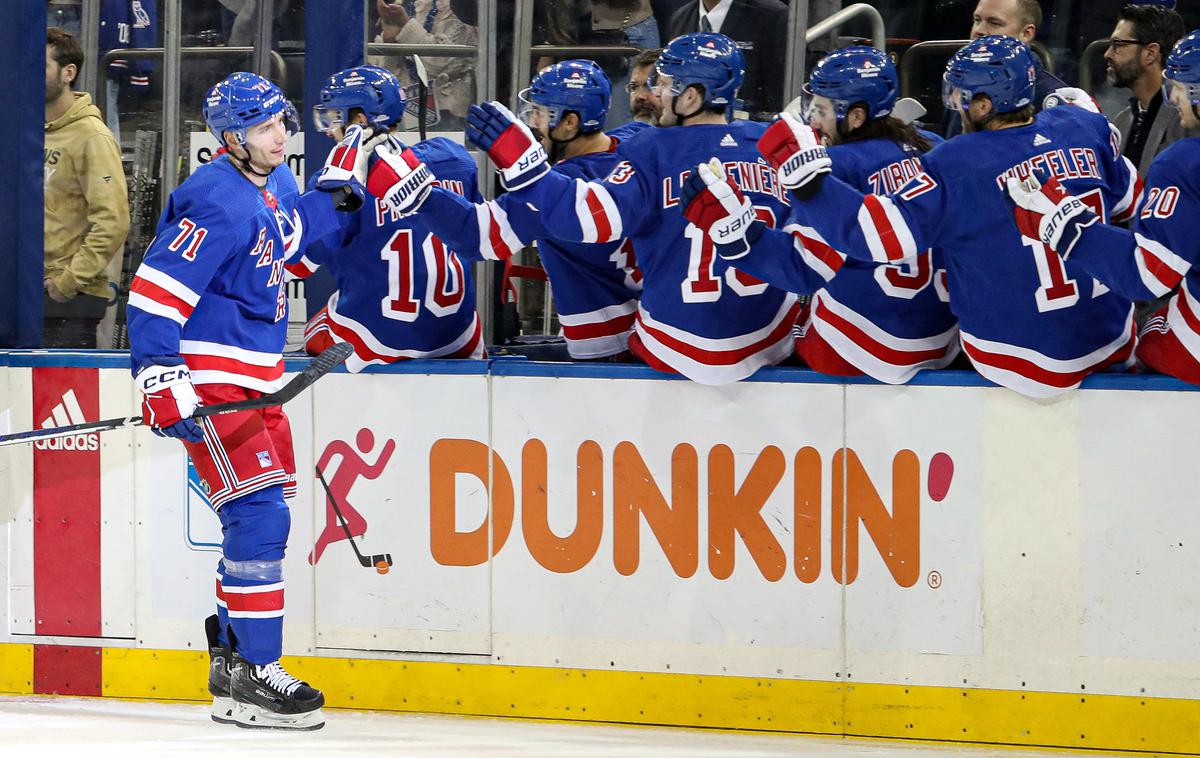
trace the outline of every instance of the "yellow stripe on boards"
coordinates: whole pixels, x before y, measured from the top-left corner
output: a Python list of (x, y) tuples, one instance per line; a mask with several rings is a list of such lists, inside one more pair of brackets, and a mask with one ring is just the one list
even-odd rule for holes
[(0, 693), (7, 694), (27, 695), (33, 693), (33, 646), (26, 644), (0, 644)]
[(210, 700), (207, 685), (209, 657), (207, 651), (186, 651), (122, 648), (104, 648), (102, 663), (102, 694), (107, 697), (197, 701)]
[(1061, 693), (866, 684), (856, 684), (848, 690), (846, 704), (847, 734), (856, 735), (914, 738), (920, 740), (950, 740), (1048, 747), (1193, 753), (1200, 752), (1200, 700)]
[[(329, 707), (339, 708), (698, 727), (1048, 747), (1200, 754), (1200, 700), (1062, 693), (812, 681), (435, 662), (285, 656), (283, 664), (292, 673), (324, 690)], [(207, 652), (136, 649), (103, 650), (103, 695), (131, 699), (207, 701)], [(34, 659), (31, 645), (0, 644), (0, 693), (31, 694)]]

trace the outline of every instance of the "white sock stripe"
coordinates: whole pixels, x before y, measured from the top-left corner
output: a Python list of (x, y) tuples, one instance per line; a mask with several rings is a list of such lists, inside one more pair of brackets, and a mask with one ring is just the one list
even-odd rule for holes
[(230, 586), (223, 583), (222, 587), (226, 595), (235, 594), (247, 595), (252, 594), (266, 593), (284, 590), (285, 583), (282, 581), (268, 585), (244, 586)]

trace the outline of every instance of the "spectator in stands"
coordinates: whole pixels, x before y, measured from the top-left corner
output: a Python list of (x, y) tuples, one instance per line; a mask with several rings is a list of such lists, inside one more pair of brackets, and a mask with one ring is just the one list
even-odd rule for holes
[[(448, 0), (376, 0), (379, 33), (376, 42), (410, 44), (451, 44), (474, 45), (478, 44), (478, 27), (462, 22)], [(470, 103), (476, 100), (473, 57), (464, 58), (421, 56), (436, 100), (437, 112), (446, 111), (446, 118), (460, 124)], [(417, 77), (415, 67), (410, 58), (401, 59), (390, 56), (382, 59), (372, 56), (370, 63), (394, 70), (409, 97), (415, 102)], [(415, 115), (415, 108), (409, 111)]]
[(782, 107), (782, 74), (787, 44), (788, 6), (779, 0), (691, 0), (672, 16), (666, 40), (697, 31), (716, 31), (734, 40), (743, 50), (746, 67), (744, 83), (737, 92), (752, 120), (770, 120)]
[(1144, 176), (1154, 158), (1171, 143), (1188, 135), (1181, 124), (1177, 109), (1163, 106), (1162, 86), (1164, 60), (1185, 32), (1184, 20), (1176, 11), (1155, 5), (1130, 5), (1122, 8), (1105, 53), (1108, 81), (1115, 86), (1132, 90), (1131, 104), (1112, 119), (1122, 134), (1122, 151), (1137, 167), (1139, 175)]
[(43, 345), (50, 347), (96, 347), (96, 328), (105, 311), (109, 290), (106, 267), (125, 242), (130, 223), (126, 184), (118, 145), (88, 94), (72, 91), (83, 63), (83, 52), (76, 37), (57, 27), (47, 30), (44, 167), (44, 279), (46, 319)]
[[(970, 39), (974, 40), (987, 35), (1004, 35), (1014, 37), (1027, 44), (1033, 41), (1042, 22), (1043, 16), (1039, 0), (979, 0), (973, 12)], [(1035, 111), (1040, 111), (1045, 97), (1066, 84), (1039, 67), (1034, 96)], [(962, 132), (961, 114), (956, 111), (948, 111), (943, 118), (944, 137), (949, 138)]]
[[(636, 47), (643, 50), (657, 48), (661, 45), (660, 32), (650, 0), (552, 0), (546, 3), (546, 34), (549, 44), (568, 46), (625, 45)], [(630, 76), (631, 58), (589, 54), (558, 56), (559, 60), (583, 57), (593, 60), (601, 67), (612, 83), (613, 93), (626, 90)], [(606, 124), (609, 128), (621, 125), (631, 120), (627, 100), (618, 96), (612, 99)], [(537, 69), (542, 70), (554, 62), (555, 58), (542, 58), (537, 61)]]
[(634, 59), (630, 73), (630, 79), (627, 87), (631, 120), (646, 123), (657, 127), (661, 105), (658, 97), (648, 85), (648, 78), (656, 65), (661, 49), (653, 49), (644, 51)]

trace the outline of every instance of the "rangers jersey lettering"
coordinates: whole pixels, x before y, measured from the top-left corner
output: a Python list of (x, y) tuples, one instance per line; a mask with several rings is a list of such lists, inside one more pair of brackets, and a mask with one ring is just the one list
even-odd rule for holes
[(127, 313), (133, 372), (146, 365), (187, 363), (195, 384), (228, 383), (267, 393), (281, 387), (287, 321), (286, 264), (301, 255), (306, 231), (318, 234), (336, 222), (332, 203), (324, 192), (299, 195), (293, 175), (285, 165), (275, 168), (263, 189), (256, 187), (235, 168), (224, 154), (194, 172), (170, 197), (154, 238), (132, 281)]
[(791, 354), (791, 330), (800, 311), (796, 296), (761, 281), (719, 259), (708, 236), (685, 219), (678, 201), (679, 184), (696, 165), (715, 157), (724, 164), (767, 224), (775, 228), (787, 216), (788, 206), (755, 146), (766, 125), (738, 120), (731, 123), (646, 130), (621, 143), (617, 153), (622, 159), (602, 181), (573, 178), (554, 171), (514, 194), (542, 214), (558, 239), (597, 243), (630, 239), (643, 275), (643, 288), (635, 323), (635, 342), (648, 354), (651, 365), (664, 366), (701, 383), (717, 385), (737, 381), (754, 373), (760, 366), (776, 364)]
[(1093, 276), (1124, 296), (1136, 300), (1150, 300), (1168, 295), (1178, 287), (1167, 308), (1167, 324), (1185, 350), (1196, 360), (1200, 360), (1200, 274), (1196, 267), (1200, 254), (1194, 222), (1200, 212), (1200, 187), (1195, 179), (1200, 166), (1200, 138), (1189, 138), (1176, 142), (1156, 158), (1148, 171), (1144, 196), (1129, 230), (1095, 224), (1085, 230), (1066, 263), (1066, 271), (1069, 277)]
[[(475, 291), (469, 263), (485, 258), (478, 246), (468, 248), (449, 245), (425, 224), (423, 216), (402, 217), (368, 192), (364, 206), (355, 214), (341, 214), (335, 231), (310, 244), (296, 274), (307, 277), (321, 266), (328, 266), (338, 285), (320, 316), (308, 325), (308, 335), (325, 328), (334, 340), (351, 343), (355, 352), (345, 363), (351, 372), (404, 359), (483, 356), (482, 326), (475, 309)], [(441, 191), (466, 196), (464, 202), (482, 202), (477, 185), (475, 163), (462, 147), (444, 138), (434, 138), (411, 147), (437, 177)]]
[[(481, 249), (486, 258), (506, 260), (515, 252), (536, 239), (540, 258), (551, 283), (561, 328), (571, 357), (578, 359), (595, 359), (619, 354), (627, 350), (642, 287), (642, 276), (631, 240), (587, 244), (557, 239), (553, 228), (547, 226), (545, 218), (514, 193), (505, 194), (492, 202), (473, 204), (458, 195), (436, 189), (421, 207), (421, 217), (435, 233), (456, 249)], [(612, 150), (573, 157), (557, 163), (553, 169), (564, 176), (585, 181), (604, 179), (621, 160), (614, 152), (621, 136), (631, 136), (650, 125), (630, 124), (613, 131)]]
[[(934, 254), (927, 249), (903, 264), (878, 264), (844, 256), (803, 220), (803, 208), (797, 205), (782, 231), (766, 230), (750, 251), (736, 259), (737, 266), (775, 285), (802, 294), (815, 292), (804, 334), (814, 331), (842, 358), (863, 373), (886, 383), (906, 383), (920, 369), (946, 367), (959, 353), (957, 321), (949, 309), (943, 271), (934, 265)], [(883, 138), (829, 147), (833, 175), (862, 193), (896, 190), (924, 172), (921, 156), (913, 149)], [(924, 134), (934, 145), (942, 141), (938, 136)]]
[(1069, 277), (1056, 253), (1017, 232), (1002, 178), (1038, 167), (1058, 175), (1064, 186), (1107, 218), (1124, 219), (1134, 210), (1141, 185), (1131, 165), (1119, 152), (1104, 117), (1076, 107), (1062, 106), (1041, 112), (1029, 126), (965, 134), (940, 145), (923, 158), (925, 170), (892, 194), (866, 194), (835, 177), (828, 177), (814, 199), (797, 204), (796, 218), (816, 229), (829, 244), (849, 256), (880, 263), (913, 262), (925, 248), (940, 248), (945, 257), (952, 312), (959, 318), (961, 344), (981, 374), (992, 381), (1031, 396), (1053, 396), (1077, 386), (1086, 375), (1105, 366), (1129, 360), (1133, 346), (1132, 304), (1094, 279)]

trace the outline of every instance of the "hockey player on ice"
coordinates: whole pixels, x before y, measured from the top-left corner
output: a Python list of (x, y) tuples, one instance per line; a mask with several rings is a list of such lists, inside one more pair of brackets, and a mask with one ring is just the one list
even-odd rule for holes
[(972, 41), (949, 60), (944, 78), (945, 105), (963, 111), (966, 133), (936, 147), (923, 158), (924, 170), (893, 193), (867, 194), (830, 174), (832, 159), (811, 128), (785, 113), (758, 143), (794, 199), (794, 221), (814, 228), (828, 244), (848, 256), (879, 263), (914, 262), (925, 248), (940, 248), (944, 255), (952, 310), (959, 319), (962, 347), (982, 376), (1026, 395), (1048, 398), (1076, 387), (1086, 375), (1112, 365), (1125, 366), (1134, 352), (1133, 303), (1093, 279), (1068, 276), (1059, 257), (1037, 239), (1022, 235), (1012, 223), (1006, 184), (1008, 176), (1024, 177), (1042, 168), (1096, 208), (1101, 218), (1127, 219), (1135, 208), (1141, 184), (1102, 115), (1077, 106), (1056, 106), (1033, 116), (1032, 99), (1037, 68), (1027, 47), (1013, 37), (989, 36)]
[[(339, 215), (334, 231), (310, 242), (299, 265), (295, 267), (298, 276), (306, 276), (327, 265), (338, 284), (327, 305), (305, 326), (306, 351), (315, 355), (334, 342), (348, 342), (355, 348), (346, 365), (354, 373), (368, 366), (420, 358), (484, 358), (482, 325), (475, 308), (475, 293), (470, 264), (488, 256), (477, 246), (449, 245), (417, 217), (387, 206), (369, 184), (364, 203), (356, 213)], [(394, 73), (376, 66), (358, 66), (333, 74), (323, 86), (312, 116), (316, 127), (338, 141), (347, 155), (373, 151), (399, 161), (405, 146), (388, 136), (405, 113), (404, 94)], [(422, 191), (428, 193), (435, 183), (446, 192), (465, 198), (464, 202), (480, 202), (475, 162), (462, 147), (445, 138), (434, 138), (414, 145), (409, 153), (427, 166)], [(342, 170), (335, 166), (312, 180), (317, 187)]]
[[(539, 253), (553, 290), (560, 323), (570, 356), (576, 360), (618, 359), (626, 355), (642, 286), (642, 274), (637, 265), (633, 245), (628, 239), (615, 242), (589, 243), (558, 239), (554, 228), (547, 225), (545, 217), (524, 203), (516, 193), (508, 193), (489, 203), (472, 203), (460, 196), (435, 187), (417, 215), (457, 250), (483, 248), (486, 256), (504, 259), (536, 239)], [(573, 179), (602, 180), (622, 159), (615, 153), (620, 142), (651, 126), (636, 121), (605, 133), (603, 128), (610, 104), (611, 85), (605, 73), (591, 60), (568, 60), (549, 67), (535, 76), (530, 87), (519, 94), (523, 104), (520, 116), (549, 152), (556, 172)]]
[[(794, 211), (782, 230), (770, 229), (755, 219), (750, 230), (734, 233), (735, 244), (716, 243), (717, 253), (747, 272), (781, 288), (803, 294), (815, 292), (796, 350), (798, 356), (820, 373), (843, 376), (866, 374), (893, 385), (907, 382), (919, 369), (947, 367), (959, 353), (957, 321), (950, 311), (942, 271), (934, 263), (934, 251), (924, 250), (903, 265), (883, 265), (849, 258), (833, 249)], [(942, 139), (928, 132), (920, 132), (891, 115), (900, 84), (890, 57), (876, 48), (859, 46), (831, 52), (815, 66), (805, 90), (807, 119), (828, 146), (833, 175), (864, 194), (892, 192), (923, 171), (922, 156)], [(703, 163), (686, 183), (683, 200), (688, 218), (717, 239), (722, 225), (753, 214), (737, 187), (726, 182), (724, 175)]]
[[(1200, 207), (1200, 138), (1187, 138), (1174, 143), (1154, 160), (1147, 174), (1144, 198), (1129, 230), (1098, 224), (1099, 216), (1055, 178), (1009, 179), (1008, 190), (1018, 207), (1016, 217), (1023, 234), (1039, 240), (1062, 256), (1068, 277), (1092, 276), (1129, 299), (1148, 300), (1174, 293), (1168, 303), (1143, 324), (1135, 357), (1146, 367), (1200, 385), (1200, 268), (1200, 251), (1194, 226)], [(1178, 108), (1184, 129), (1200, 130), (1200, 29), (1185, 36), (1168, 55), (1164, 76), (1164, 104)]]
[(217, 614), (206, 621), (211, 660), (209, 688), (214, 697), (212, 719), (245, 727), (316, 729), (324, 725), (322, 693), (291, 675), (281, 665), (284, 586), (281, 566), (291, 525), (286, 499), (296, 494), (295, 466), (288, 418), (279, 407), (192, 419), (200, 403), (223, 403), (261, 396), (281, 388), (284, 366), (281, 356), (287, 328), (286, 265), (301, 253), (304, 234), (318, 233), (336, 221), (335, 203), (363, 193), (357, 177), (365, 174), (365, 163), (316, 192), (299, 195), (293, 175), (284, 164), (286, 139), (297, 127), (294, 108), (277, 86), (257, 74), (237, 72), (215, 85), (207, 94), (202, 114), (209, 129), (224, 145), (217, 158), (197, 170), (171, 194), (149, 249), (131, 284), (128, 321), (134, 382), (143, 394), (143, 415), (156, 434), (182, 440), (222, 525), (222, 556), (216, 574)]

